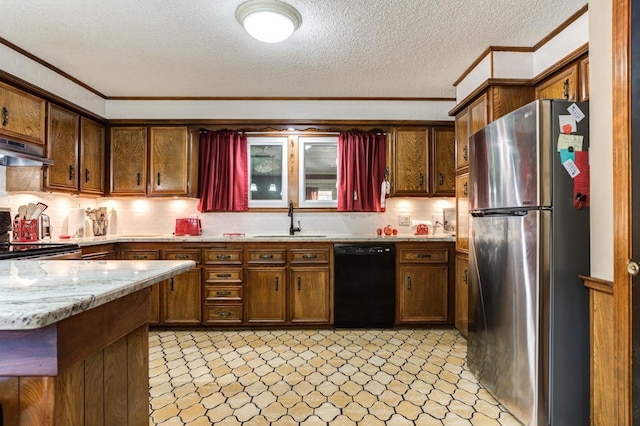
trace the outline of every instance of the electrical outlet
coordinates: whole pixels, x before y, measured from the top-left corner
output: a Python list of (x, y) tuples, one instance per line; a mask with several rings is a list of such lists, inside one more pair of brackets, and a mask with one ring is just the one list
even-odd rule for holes
[(398, 225), (401, 226), (410, 226), (410, 216), (408, 215), (399, 215), (398, 218)]

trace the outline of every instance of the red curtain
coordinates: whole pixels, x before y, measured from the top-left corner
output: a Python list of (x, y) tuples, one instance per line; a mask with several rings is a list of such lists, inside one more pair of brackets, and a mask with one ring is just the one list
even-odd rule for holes
[(200, 143), (199, 152), (200, 156), (199, 181), (200, 198), (197, 209), (202, 212), (223, 211), (248, 211), (248, 188), (247, 139), (244, 133), (240, 134), (235, 131), (227, 131), (223, 130), (211, 132), (204, 131), (200, 133)]
[(372, 132), (367, 132), (354, 131), (350, 132), (341, 132), (338, 141), (338, 173), (339, 177), (338, 194), (338, 211), (383, 212), (380, 203), (381, 185), (384, 178), (385, 160), (385, 135)]

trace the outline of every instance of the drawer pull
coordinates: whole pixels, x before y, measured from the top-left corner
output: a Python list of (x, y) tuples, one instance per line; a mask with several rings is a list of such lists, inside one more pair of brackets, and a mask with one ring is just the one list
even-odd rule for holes
[(220, 254), (216, 256), (216, 259), (223, 260), (227, 260), (231, 258), (231, 256), (230, 255), (226, 255)]
[(85, 183), (88, 183), (90, 180), (89, 174), (89, 170), (87, 169), (85, 169)]
[(140, 259), (147, 259), (147, 255), (133, 255), (132, 257), (137, 260)]
[(69, 180), (73, 180), (75, 176), (75, 170), (72, 164), (71, 166), (70, 164), (69, 169)]
[(442, 173), (439, 173), (439, 184), (441, 187), (444, 183), (444, 177)]
[(260, 259), (273, 259), (274, 256), (271, 254), (264, 254), (259, 256)]
[(299, 275), (297, 278), (297, 288), (299, 292), (301, 289), (301, 278)]
[(157, 174), (157, 185), (160, 186), (161, 184), (161, 176), (159, 171)]
[(466, 181), (463, 185), (463, 195), (466, 197), (468, 194), (468, 184)]
[(232, 274), (228, 273), (219, 273), (215, 275), (217, 276), (215, 277), (222, 278), (228, 278), (232, 276)]
[(277, 277), (275, 277), (275, 291), (278, 291), (279, 287), (279, 278)]
[(174, 278), (171, 278), (171, 290), (173, 293), (174, 289)]
[(411, 289), (412, 282), (411, 277), (412, 276), (408, 276), (407, 279), (407, 289)]
[(9, 112), (7, 108), (3, 106), (2, 111), (2, 124), (3, 126), (7, 126), (9, 121)]
[(179, 254), (174, 257), (177, 259), (190, 259), (190, 255), (184, 254)]
[(302, 258), (305, 259), (313, 259), (317, 258), (317, 255), (313, 254), (303, 254)]
[(216, 294), (218, 296), (228, 296), (232, 293), (229, 291), (217, 291)]
[(138, 172), (136, 178), (137, 187), (138, 186), (142, 185), (141, 184), (141, 174), (142, 173)]
[(419, 176), (419, 184), (421, 187), (424, 183), (424, 176), (422, 172), (421, 172)]
[(229, 311), (219, 311), (215, 314), (220, 317), (227, 317), (231, 316), (231, 312)]
[(432, 255), (431, 254), (421, 253), (416, 256), (420, 259), (428, 259), (432, 257)]
[(468, 282), (468, 270), (466, 269), (464, 269), (462, 276), (463, 274), (463, 282), (466, 283)]
[(466, 162), (468, 159), (468, 145), (465, 145), (463, 148), (463, 158)]

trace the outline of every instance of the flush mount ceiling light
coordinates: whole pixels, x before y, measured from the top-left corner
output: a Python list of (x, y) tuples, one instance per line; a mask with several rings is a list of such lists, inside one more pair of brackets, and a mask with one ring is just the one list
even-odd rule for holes
[(236, 18), (239, 22), (251, 36), (260, 41), (267, 43), (275, 43), (283, 41), (291, 35), (300, 25), (302, 21), (302, 17), (296, 9), (289, 5), (280, 1), (274, 0), (249, 0), (238, 7), (236, 11)]

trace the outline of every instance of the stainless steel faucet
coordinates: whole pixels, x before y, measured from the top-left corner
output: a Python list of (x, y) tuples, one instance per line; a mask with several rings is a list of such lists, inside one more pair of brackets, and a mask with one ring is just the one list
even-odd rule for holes
[(290, 222), (289, 235), (291, 236), (295, 235), (295, 232), (300, 232), (301, 230), (300, 222), (298, 219), (298, 227), (294, 227), (294, 217), (293, 202), (291, 199), (289, 203), (288, 217), (291, 217)]

